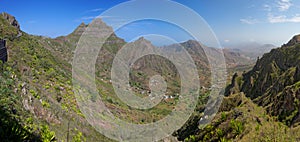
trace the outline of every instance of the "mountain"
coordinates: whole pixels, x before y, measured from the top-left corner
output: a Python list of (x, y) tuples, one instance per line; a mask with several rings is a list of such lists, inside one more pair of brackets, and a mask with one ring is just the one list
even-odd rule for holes
[(261, 44), (254, 42), (251, 42), (247, 43), (240, 43), (240, 44), (229, 47), (226, 47), (225, 49), (231, 52), (237, 53), (241, 55), (240, 56), (253, 60), (255, 60), (258, 58), (256, 57), (261, 57), (263, 54), (268, 52), (272, 50), (270, 49), (276, 48), (276, 46), (271, 44)]
[(15, 17), (5, 12), (4, 12), (2, 13), (1, 14), (1, 15), (3, 18), (4, 19), (12, 26), (19, 30), (20, 30), (20, 26), (18, 22), (15, 18)]
[(242, 74), (236, 73), (233, 75), (231, 83), (225, 88), (225, 96), (219, 109), (219, 111), (211, 123), (204, 127), (198, 124), (199, 120), (201, 120), (203, 116), (200, 111), (196, 111), (187, 123), (173, 135), (179, 138), (179, 140), (191, 142), (196, 141), (214, 141), (212, 142), (224, 141), (299, 141), (300, 137), (299, 114), (300, 74), (299, 69), (300, 61), (299, 54), (300, 46), (299, 39), (300, 35), (296, 35), (286, 44), (285, 44), (280, 48), (273, 49), (258, 59), (254, 67), (249, 71)]
[[(61, 36), (53, 39), (47, 37), (30, 35), (20, 30), (20, 26), (14, 17), (4, 12), (0, 17), (0, 36), (7, 41), (6, 46), (8, 53), (8, 62), (4, 64), (1, 74), (3, 88), (0, 89), (7, 91), (2, 93), (1, 100), (3, 108), (3, 114), (7, 114), (7, 117), (3, 118), (8, 130), (17, 128), (22, 132), (14, 132), (19, 136), (11, 135), (9, 141), (14, 141), (14, 138), (24, 140), (29, 140), (38, 139), (42, 141), (47, 140), (66, 140), (78, 138), (82, 140), (93, 141), (111, 141), (98, 133), (88, 124), (77, 105), (75, 99), (72, 89), (71, 76), (71, 64), (75, 48), (79, 39), (87, 26), (84, 22), (78, 26), (73, 32), (66, 36)], [(121, 119), (125, 119), (137, 123), (145, 123), (160, 119), (169, 114), (176, 102), (180, 87), (179, 77), (174, 65), (164, 58), (152, 55), (146, 56), (136, 61), (133, 66), (130, 76), (130, 83), (133, 89), (137, 94), (142, 96), (149, 95), (148, 81), (150, 76), (157, 74), (164, 76), (168, 84), (166, 99), (158, 106), (150, 110), (145, 111), (131, 108), (122, 102), (114, 93), (113, 87), (110, 82), (110, 74), (111, 66), (117, 52), (125, 45), (141, 46), (145, 44), (156, 49), (150, 42), (143, 38), (131, 43), (127, 43), (122, 39), (112, 34), (105, 43), (99, 54), (96, 65), (97, 86), (107, 106), (112, 109), (112, 113), (120, 115)], [(208, 62), (201, 45), (195, 41), (188, 41), (182, 44), (188, 51), (194, 60), (199, 71), (200, 79), (204, 85), (208, 85), (210, 72)], [(103, 28), (112, 29), (102, 21)], [(11, 126), (9, 122), (14, 122), (15, 125)], [(1, 138), (6, 138), (6, 136), (1, 136)], [(165, 47), (163, 50), (167, 51)], [(10, 97), (11, 95), (16, 97)]]
[(293, 46), (297, 44), (300, 44), (300, 36), (298, 35), (297, 35), (293, 37), (288, 43), (283, 45), (284, 47), (287, 46)]
[[(40, 38), (40, 42), (56, 56), (70, 63), (72, 60), (73, 54), (77, 44), (77, 42), (87, 26), (82, 22), (70, 35), (58, 37), (54, 39), (42, 37)], [(124, 40), (118, 37), (114, 34), (112, 34), (103, 47), (99, 53), (96, 66), (99, 70), (99, 75), (107, 80), (110, 80), (110, 73), (111, 65), (116, 54), (123, 46), (127, 44)], [(203, 48), (206, 48), (208, 50), (221, 53), (219, 49), (212, 48), (201, 45), (199, 42), (192, 40), (181, 43), (180, 42), (180, 46), (184, 47), (188, 52), (194, 60), (199, 71), (200, 80), (204, 85), (208, 86), (209, 82), (205, 76), (209, 76), (210, 72), (209, 68), (209, 64), (205, 53), (204, 52)], [(233, 68), (239, 66), (248, 65), (252, 65), (253, 61), (246, 58), (237, 53), (230, 52), (223, 50), (224, 54), (228, 68)], [(149, 56), (137, 61), (141, 66), (146, 67), (145, 62), (154, 62), (150, 64), (152, 64), (162, 68), (162, 70), (169, 68), (165, 65), (162, 66), (160, 63), (167, 64), (171, 63), (163, 63), (163, 61), (157, 57), (151, 57)], [(166, 46), (161, 48), (172, 51), (182, 48), (177, 44)], [(140, 72), (143, 71), (147, 71), (143, 74), (154, 74), (141, 68), (139, 68)], [(162, 72), (174, 72), (171, 70), (166, 70)], [(145, 40), (147, 39), (141, 38), (138, 40)], [(142, 81), (142, 82), (146, 83), (146, 80)], [(153, 47), (155, 46), (150, 43)]]
[(254, 64), (255, 62), (254, 63), (253, 59), (246, 55), (244, 55), (244, 53), (240, 51), (233, 51), (229, 49), (225, 49), (227, 48), (223, 49), (223, 51), (226, 61), (228, 69), (229, 68), (233, 68), (238, 66), (242, 66)]
[[(80, 37), (87, 26), (83, 23), (78, 26), (71, 34), (52, 39), (47, 37), (30, 35), (20, 30), (17, 25), (6, 17), (13, 18), (13, 16), (5, 14), (5, 17), (0, 16), (0, 37), (5, 38), (7, 42), (6, 46), (8, 51), (8, 61), (3, 65), (3, 69), (0, 73), (1, 80), (1, 93), (0, 97), (1, 105), (1, 126), (5, 126), (5, 131), (1, 133), (0, 138), (9, 141), (48, 141), (59, 140), (96, 141), (113, 141), (100, 134), (86, 121), (77, 104), (72, 88), (71, 64), (75, 48)], [(118, 114), (120, 118), (131, 122), (140, 123), (152, 122), (162, 118), (170, 112), (176, 103), (174, 98), (179, 98), (175, 91), (179, 88), (174, 66), (167, 60), (158, 56), (147, 56), (134, 63), (130, 83), (133, 89), (137, 94), (142, 96), (149, 95), (147, 86), (150, 75), (157, 74), (161, 74), (166, 77), (166, 81), (170, 84), (168, 90), (169, 99), (165, 99), (162, 104), (152, 109), (144, 111), (132, 108), (127, 105), (123, 102), (115, 95), (114, 90), (110, 82), (110, 74), (111, 66), (117, 52), (127, 43), (123, 40), (112, 34), (105, 43), (99, 54), (96, 65), (97, 86), (107, 107), (111, 109), (113, 114)], [(140, 45), (147, 44), (156, 48), (148, 40), (142, 39), (127, 44)], [(103, 28), (112, 29), (103, 22)]]
[(53, 140), (66, 141), (110, 141), (109, 139), (99, 134), (84, 118), (77, 105), (73, 94), (70, 68), (71, 66), (68, 62), (57, 57), (51, 49), (42, 44), (48, 42), (46, 38), (42, 43), (41, 37), (30, 35), (20, 30), (19, 25), (14, 17), (6, 13), (0, 15), (0, 37), (6, 39), (6, 46), (8, 54), (8, 61), (1, 66), (0, 77), (0, 114), (0, 122), (1, 128), (0, 137), (2, 141), (55, 141)]
[[(171, 60), (161, 56), (149, 55), (140, 58), (134, 62), (132, 57), (140, 54), (140, 50), (135, 50), (126, 56), (131, 66), (129, 77), (130, 88), (137, 96), (144, 97), (151, 96), (151, 91), (149, 85), (149, 80), (154, 74), (163, 76), (167, 84), (167, 92), (159, 105), (147, 110), (135, 109), (122, 102), (115, 93), (111, 82), (111, 72), (112, 64), (118, 52), (127, 47), (148, 47), (150, 52), (158, 50), (165, 53), (173, 53), (172, 59), (182, 62), (179, 54), (183, 47), (195, 62), (202, 88), (200, 92), (199, 100), (194, 113), (186, 124), (165, 141), (177, 139), (188, 141), (219, 141), (234, 140), (247, 141), (251, 140), (260, 141), (270, 139), (294, 141), (299, 140), (297, 123), (299, 122), (298, 102), (299, 96), (299, 36), (295, 36), (292, 40), (282, 47), (273, 50), (257, 60), (256, 65), (247, 73), (244, 67), (252, 66), (253, 60), (239, 51), (207, 47), (197, 41), (191, 40), (182, 43), (161, 47), (154, 47), (150, 41), (142, 37), (135, 41), (128, 43), (113, 33), (105, 42), (98, 55), (96, 63), (96, 86), (104, 103), (114, 115), (125, 121), (138, 124), (145, 124), (162, 119), (171, 112), (178, 100), (180, 91), (180, 76)], [(20, 25), (14, 17), (5, 13), (0, 15), (0, 38), (6, 40), (5, 50), (7, 49), (8, 60), (0, 66), (0, 127), (0, 139), (6, 141), (114, 141), (98, 133), (86, 120), (78, 106), (74, 95), (72, 81), (72, 63), (74, 54), (78, 41), (88, 25), (81, 23), (70, 35), (53, 38), (31, 35), (20, 30)], [(223, 51), (227, 67), (239, 72), (233, 76), (232, 82), (225, 91), (227, 95), (224, 99), (218, 113), (212, 123), (203, 128), (197, 126), (203, 114), (209, 94), (211, 68), (204, 50), (214, 53), (219, 54)], [(112, 28), (100, 20), (102, 30), (112, 30)], [(293, 125), (293, 129), (288, 128)]]
[(232, 94), (238, 92), (243, 92), (256, 103), (261, 106), (265, 108), (270, 115), (277, 117), (278, 120), (284, 123), (289, 126), (297, 126), (300, 121), (299, 108), (299, 103), (300, 95), (299, 97), (300, 73), (300, 42), (299, 44), (300, 35), (296, 35), (286, 44), (284, 44), (281, 48), (273, 49), (270, 53), (264, 54), (262, 58), (258, 60), (256, 64), (251, 71), (233, 79), (238, 82), (228, 88), (230, 90), (227, 95)]
[[(206, 55), (203, 49), (205, 48), (207, 51), (218, 52), (224, 55), (225, 61), (228, 68), (234, 68), (238, 66), (249, 65), (250, 65), (253, 63), (254, 63), (249, 57), (243, 56), (240, 52), (232, 51), (226, 48), (221, 50), (221, 49), (211, 47), (207, 47), (204, 45), (196, 41), (192, 40), (188, 40), (188, 41), (181, 43), (180, 44), (191, 54), (192, 58), (193, 56), (198, 58), (200, 57), (204, 57), (202, 60), (202, 62), (206, 62), (207, 65), (209, 61), (205, 60), (206, 56)], [(170, 49), (174, 48), (176, 49), (180, 49), (177, 44), (173, 45), (170, 45), (165, 47), (165, 48)], [(193, 59), (196, 60), (198, 59)]]

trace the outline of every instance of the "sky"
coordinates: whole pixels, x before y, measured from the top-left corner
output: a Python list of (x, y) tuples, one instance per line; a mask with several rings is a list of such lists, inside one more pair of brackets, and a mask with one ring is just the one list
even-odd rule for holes
[[(279, 46), (287, 42), (292, 36), (300, 33), (300, 0), (173, 0), (193, 10), (203, 18), (211, 28), (222, 45), (223, 46), (231, 46), (237, 44), (249, 42), (255, 42), (265, 44), (272, 44)], [(6, 12), (16, 17), (20, 24), (22, 30), (30, 34), (48, 36), (53, 38), (59, 36), (70, 34), (81, 22), (89, 23), (97, 16), (111, 8), (126, 1), (122, 0), (92, 0), (88, 1), (80, 0), (71, 0), (67, 1), (57, 0), (46, 1), (36, 0), (0, 0), (0, 12)], [(142, 35), (163, 35), (174, 39), (179, 42), (188, 40), (192, 37), (183, 30), (176, 26), (162, 21), (150, 20), (137, 21), (115, 30), (116, 34), (127, 41), (132, 41)], [(165, 44), (166, 40), (154, 41), (157, 44)], [(153, 13), (162, 14), (159, 9), (153, 9)], [(127, 10), (137, 14), (143, 13), (140, 11), (131, 11), (132, 9)], [(174, 16), (180, 15), (180, 11), (174, 11)], [(148, 36), (150, 40), (154, 40), (155, 38)], [(163, 10), (168, 11), (168, 6)], [(113, 23), (108, 23), (108, 25)]]

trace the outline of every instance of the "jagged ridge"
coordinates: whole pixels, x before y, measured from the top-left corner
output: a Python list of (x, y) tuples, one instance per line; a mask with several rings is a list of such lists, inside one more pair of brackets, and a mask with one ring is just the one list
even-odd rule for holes
[(280, 48), (274, 49), (269, 53), (265, 54), (262, 58), (258, 60), (256, 64), (251, 71), (244, 74), (240, 78), (242, 83), (237, 87), (235, 87), (239, 84), (233, 84), (227, 88), (227, 95), (232, 94), (238, 92), (243, 92), (255, 102), (261, 106), (265, 107), (269, 114), (276, 116), (279, 120), (284, 122), (288, 125), (294, 125), (300, 121), (299, 114), (299, 102), (300, 96), (299, 92), (300, 70), (300, 52), (299, 35), (293, 37), (288, 43), (284, 45)]

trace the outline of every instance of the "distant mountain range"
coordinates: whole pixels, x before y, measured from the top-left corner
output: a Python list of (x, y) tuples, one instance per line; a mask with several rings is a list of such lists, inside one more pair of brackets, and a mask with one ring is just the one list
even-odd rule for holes
[[(202, 88), (200, 92), (199, 101), (194, 113), (186, 124), (173, 134), (172, 138), (165, 140), (199, 141), (300, 141), (300, 129), (298, 125), (300, 121), (299, 105), (300, 71), (300, 35), (296, 36), (281, 47), (275, 49), (273, 45), (262, 45), (254, 43), (223, 49), (207, 47), (197, 41), (191, 40), (182, 43), (160, 47), (153, 46), (150, 41), (142, 37), (133, 42), (128, 43), (113, 33), (105, 43), (99, 54), (96, 64), (96, 83), (102, 99), (108, 108), (121, 119), (138, 124), (145, 124), (159, 120), (170, 113), (176, 104), (180, 90), (180, 77), (176, 68), (170, 61), (162, 57), (151, 55), (143, 57), (132, 64), (130, 75), (130, 88), (140, 97), (151, 94), (148, 84), (149, 78), (153, 75), (159, 74), (164, 77), (168, 85), (166, 96), (161, 103), (152, 109), (146, 110), (135, 109), (122, 102), (115, 94), (111, 82), (111, 73), (112, 63), (117, 53), (124, 45), (141, 46), (147, 45), (154, 48), (158, 48), (170, 52), (181, 50), (180, 45), (186, 49), (196, 64)], [(70, 35), (53, 38), (31, 35), (21, 31), (19, 23), (14, 17), (3, 12), (0, 16), (0, 38), (5, 39), (8, 58), (7, 62), (0, 66), (0, 124), (1, 128), (0, 139), (6, 141), (113, 141), (98, 133), (86, 120), (78, 106), (73, 92), (72, 79), (72, 60), (78, 41), (88, 25), (81, 23)], [(211, 52), (219, 53), (223, 52), (229, 72), (238, 72), (232, 76), (231, 82), (224, 91), (226, 95), (218, 112), (212, 123), (204, 127), (199, 127), (198, 123), (203, 115), (209, 92), (211, 68), (205, 53), (204, 49)], [(112, 28), (101, 22), (103, 28)], [(247, 66), (250, 70), (240, 67)]]
[(239, 54), (244, 57), (248, 58), (252, 60), (256, 60), (258, 58), (256, 57), (261, 57), (263, 54), (268, 52), (272, 50), (270, 49), (276, 48), (276, 46), (271, 44), (261, 44), (254, 42), (250, 42), (246, 43), (242, 43), (231, 47), (226, 47), (225, 49), (231, 52), (234, 52)]

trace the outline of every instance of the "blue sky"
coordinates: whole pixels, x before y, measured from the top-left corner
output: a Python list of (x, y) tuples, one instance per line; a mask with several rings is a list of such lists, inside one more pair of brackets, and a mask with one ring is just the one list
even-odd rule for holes
[[(228, 46), (245, 42), (272, 43), (278, 46), (288, 41), (294, 35), (300, 33), (300, 0), (177, 0), (175, 1), (186, 6), (194, 10), (205, 19), (215, 33), (222, 45)], [(0, 0), (0, 11), (9, 13), (15, 16), (21, 25), (21, 29), (30, 34), (41, 35), (53, 37), (70, 34), (81, 22), (89, 23), (95, 17), (99, 15), (106, 10), (125, 1), (119, 0), (97, 0), (93, 1), (75, 0), (65, 1), (57, 0), (45, 1), (29, 0), (25, 1), (17, 0)], [(117, 35), (129, 42), (141, 35), (146, 34), (159, 34), (168, 36), (170, 35), (178, 41), (184, 41), (192, 38), (175, 26), (170, 24), (158, 21), (151, 20), (149, 21), (141, 21), (130, 24), (116, 31)], [(154, 14), (157, 11), (153, 9)], [(178, 11), (173, 14), (178, 14)]]

